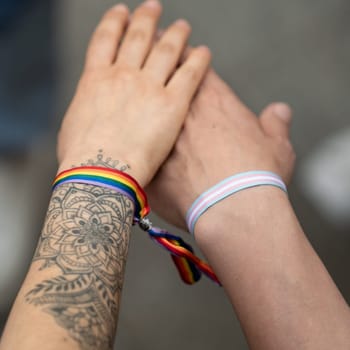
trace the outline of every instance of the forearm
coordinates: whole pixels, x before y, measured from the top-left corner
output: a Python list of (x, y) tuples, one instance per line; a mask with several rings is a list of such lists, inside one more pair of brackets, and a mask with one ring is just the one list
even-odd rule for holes
[(1, 349), (108, 349), (112, 348), (123, 281), (130, 232), (133, 216), (133, 203), (126, 197), (111, 190), (91, 185), (65, 184), (56, 189), (52, 196), (44, 225), (30, 270), (17, 298), (4, 333), (1, 345)]
[(261, 187), (241, 192), (212, 207), (198, 222), (195, 233), (197, 241), (217, 273), (237, 313), (252, 349), (343, 349), (348, 349), (350, 345), (350, 313), (347, 305), (321, 262), (304, 235), (285, 194), (277, 188)]
[[(85, 349), (106, 349), (111, 348), (119, 305), (130, 229), (133, 219), (134, 203), (137, 209), (145, 200), (138, 186), (145, 187), (151, 180), (172, 149), (182, 127), (190, 105), (207, 71), (211, 58), (210, 50), (203, 46), (192, 49), (186, 56), (186, 60), (181, 60), (192, 28), (185, 20), (178, 20), (168, 27), (155, 43), (154, 39), (162, 9), (159, 1), (147, 1), (139, 5), (133, 13), (123, 4), (116, 5), (106, 12), (94, 33), (87, 52), (84, 70), (75, 95), (63, 120), (58, 137), (57, 155), (61, 171), (81, 162), (81, 157), (89, 156), (101, 146), (110, 157), (104, 160), (100, 153), (96, 162), (84, 158), (85, 164), (106, 167), (112, 166), (128, 173), (137, 180), (124, 181), (120, 187), (133, 201), (113, 191), (91, 185), (65, 185), (58, 188), (51, 200), (47, 218), (29, 274), (18, 297), (3, 337), (3, 348), (48, 349), (68, 349), (67, 341), (72, 349), (79, 347)], [(129, 166), (121, 166), (115, 159), (120, 156)], [(107, 176), (106, 187), (111, 184), (111, 177)], [(164, 46), (172, 49), (164, 51)]]

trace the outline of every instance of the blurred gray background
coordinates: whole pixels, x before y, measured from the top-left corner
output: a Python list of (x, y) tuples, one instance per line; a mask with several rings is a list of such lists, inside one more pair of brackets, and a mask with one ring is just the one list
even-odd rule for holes
[[(244, 101), (257, 113), (270, 101), (287, 101), (295, 110), (292, 137), (298, 157), (298, 166), (294, 182), (290, 189), (290, 196), (306, 233), (348, 302), (350, 301), (349, 252), (350, 245), (349, 224), (346, 217), (341, 220), (332, 220), (322, 211), (312, 195), (306, 195), (304, 190), (310, 171), (309, 164), (324, 142), (339, 131), (349, 128), (350, 94), (350, 4), (348, 0), (263, 0), (175, 0), (164, 0), (163, 26), (180, 17), (189, 20), (193, 26), (192, 44), (206, 44), (212, 49), (215, 67)], [(4, 324), (9, 309), (28, 266), (45, 213), (51, 180), (55, 172), (55, 135), (58, 124), (72, 96), (81, 71), (88, 40), (96, 24), (105, 10), (115, 2), (107, 0), (36, 0), (22, 10), (16, 19), (4, 30), (0, 25), (0, 63), (8, 65), (0, 68), (0, 86), (3, 94), (7, 87), (12, 87), (11, 94), (6, 97), (7, 104), (20, 105), (38, 83), (42, 88), (35, 101), (46, 106), (34, 114), (35, 108), (23, 109), (25, 119), (37, 117), (40, 112), (45, 128), (14, 152), (9, 149), (0, 149), (0, 302), (0, 322)], [(132, 239), (116, 343), (116, 348), (132, 350), (145, 349), (208, 349), (226, 347), (245, 350), (247, 346), (233, 311), (222, 290), (205, 279), (192, 288), (182, 284), (167, 254), (154, 245), (142, 232), (135, 230)], [(327, 204), (327, 191), (323, 188), (315, 188), (315, 192), (320, 191), (322, 200)], [(320, 172), (327, 173), (327, 158), (321, 158)], [(2, 62), (10, 49), (14, 52), (10, 61)], [(21, 71), (19, 84), (14, 89), (12, 82)], [(350, 147), (344, 153), (343, 162), (349, 162)], [(133, 9), (139, 1), (125, 1)], [(0, 125), (0, 134), (7, 134), (4, 125)], [(6, 112), (0, 103), (0, 115)]]

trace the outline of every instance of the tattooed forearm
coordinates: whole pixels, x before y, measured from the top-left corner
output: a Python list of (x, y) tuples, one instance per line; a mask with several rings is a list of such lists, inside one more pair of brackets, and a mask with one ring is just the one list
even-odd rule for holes
[(54, 317), (57, 323), (69, 332), (70, 336), (80, 344), (81, 349), (108, 349), (112, 348), (118, 309), (118, 303), (123, 281), (130, 229), (133, 217), (133, 204), (128, 198), (111, 190), (90, 185), (74, 184), (66, 184), (57, 188), (52, 197), (44, 226), (35, 255), (34, 260), (42, 263), (40, 269), (58, 268), (60, 272), (53, 278), (42, 281), (26, 294), (27, 302), (37, 307)]

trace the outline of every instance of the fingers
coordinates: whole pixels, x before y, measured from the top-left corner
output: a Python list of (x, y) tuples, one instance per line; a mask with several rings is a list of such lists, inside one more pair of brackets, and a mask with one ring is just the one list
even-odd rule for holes
[(96, 68), (102, 66), (113, 64), (116, 54), (117, 48), (123, 35), (128, 20), (129, 12), (127, 6), (120, 4), (106, 12), (94, 33), (88, 49), (86, 61), (86, 68)]
[(185, 61), (177, 70), (174, 75), (169, 82), (167, 86), (170, 92), (178, 95), (179, 99), (184, 101), (187, 105), (192, 100), (193, 96), (197, 90), (199, 85), (204, 77), (206, 73), (210, 63), (211, 59), (211, 54), (209, 49), (205, 46), (201, 46), (192, 50)]
[(144, 66), (144, 71), (163, 84), (167, 81), (175, 69), (184, 50), (191, 30), (190, 24), (183, 20), (178, 20), (164, 32), (160, 39), (156, 44), (151, 53)]
[(292, 116), (292, 110), (287, 104), (283, 103), (274, 103), (266, 107), (262, 113), (260, 117), (260, 123), (263, 129), (266, 134), (272, 137), (278, 137), (287, 138), (289, 137), (289, 133)]
[(156, 0), (148, 0), (137, 8), (134, 13), (123, 42), (118, 52), (117, 63), (123, 65), (127, 65), (134, 68), (140, 68), (144, 62), (152, 44), (155, 33), (156, 33), (157, 25), (161, 12), (161, 4)]

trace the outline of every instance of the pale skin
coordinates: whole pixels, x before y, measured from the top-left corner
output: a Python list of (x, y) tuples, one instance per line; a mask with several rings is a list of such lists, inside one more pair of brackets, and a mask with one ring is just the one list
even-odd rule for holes
[[(143, 186), (147, 186), (153, 208), (170, 222), (182, 227), (187, 209), (199, 194), (225, 177), (247, 170), (269, 170), (280, 174), (287, 183), (292, 175), (295, 156), (288, 138), (288, 129), (291, 116), (287, 106), (279, 104), (268, 107), (258, 119), (213, 72), (209, 72), (192, 105), (192, 99), (209, 65), (210, 53), (204, 46), (188, 52), (185, 62), (181, 60), (190, 29), (186, 22), (180, 21), (171, 25), (154, 45), (154, 39), (161, 6), (156, 2), (141, 5), (134, 13), (128, 26), (129, 12), (125, 6), (115, 7), (107, 13), (94, 33), (88, 52), (85, 68), (75, 96), (63, 122), (58, 141), (59, 171), (82, 164), (114, 167), (129, 172)], [(248, 190), (231, 197), (212, 208), (201, 217), (195, 229), (196, 240), (218, 275), (238, 315), (251, 349), (349, 349), (350, 310), (306, 239), (285, 194), (280, 190), (267, 187)], [(108, 349), (112, 347), (119, 308), (133, 209), (133, 205), (126, 197), (96, 186), (64, 185), (53, 195), (33, 263), (16, 301), (1, 341), (0, 349)], [(150, 182), (176, 142), (176, 146), (154, 180)], [(81, 255), (81, 249), (90, 253)]]
[[(256, 350), (320, 350), (337, 349), (346, 350), (350, 348), (350, 312), (348, 306), (304, 234), (286, 194), (279, 189), (271, 187), (256, 187), (233, 195), (211, 208), (199, 219), (195, 228), (195, 239), (217, 274), (238, 316), (250, 348)], [(207, 76), (191, 108), (182, 132), (170, 156), (148, 188), (148, 193), (153, 208), (168, 221), (185, 229), (185, 215), (191, 204), (201, 193), (228, 176), (251, 170), (266, 170), (278, 173), (288, 184), (293, 171), (295, 156), (288, 137), (291, 118), (291, 111), (287, 105), (278, 103), (268, 106), (258, 118), (242, 103), (232, 91), (212, 70)]]
[[(74, 98), (64, 118), (58, 139), (57, 153), (60, 171), (84, 164), (116, 168), (128, 172), (144, 187), (148, 184), (173, 147), (189, 108), (192, 99), (207, 70), (210, 60), (210, 51), (205, 47), (194, 48), (184, 61), (183, 56), (191, 29), (189, 24), (183, 20), (176, 21), (163, 34), (155, 44), (157, 25), (162, 9), (158, 1), (149, 1), (140, 5), (131, 16), (126, 5), (118, 5), (106, 13), (94, 33), (88, 49), (85, 67)], [(50, 201), (46, 219), (30, 269), (15, 302), (1, 340), (0, 348), (5, 350), (16, 349), (75, 349), (112, 349), (118, 314), (134, 206), (128, 198), (114, 191), (93, 185), (65, 184), (55, 190)]]

